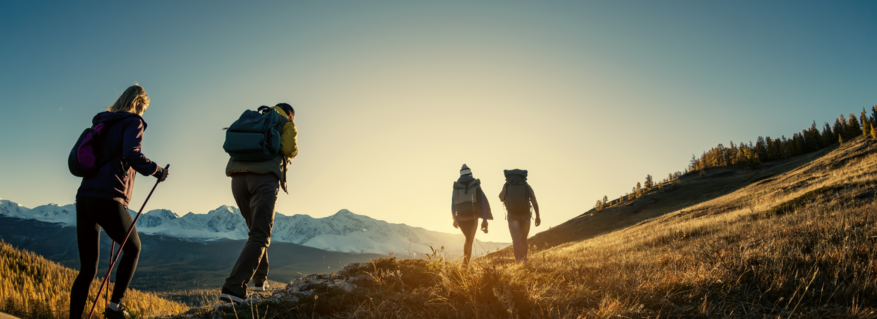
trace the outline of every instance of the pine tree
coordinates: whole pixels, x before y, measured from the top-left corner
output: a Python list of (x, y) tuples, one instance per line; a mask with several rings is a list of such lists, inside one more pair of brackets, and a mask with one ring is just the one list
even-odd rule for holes
[(870, 127), (870, 133), (873, 139), (877, 140), (877, 131), (875, 131), (874, 125), (873, 123), (869, 125)]
[(836, 122), (834, 127), (834, 131), (836, 135), (842, 136), (846, 136), (847, 132), (847, 122), (845, 117), (842, 113), (837, 120), (836, 118)]
[(860, 115), (860, 122), (862, 130), (862, 135), (866, 137), (870, 135), (870, 122), (868, 118), (864, 106)]
[(831, 127), (828, 122), (825, 122), (824, 128), (822, 134), (823, 146), (826, 147), (834, 143), (835, 138), (833, 133)]
[(858, 121), (853, 113), (850, 113), (850, 118), (848, 121), (848, 131), (847, 135), (849, 139), (850, 138), (861, 135), (861, 129), (859, 121)]
[(642, 195), (642, 188), (640, 183), (638, 181), (637, 184), (635, 188), (635, 192), (636, 198), (640, 198)]
[(603, 198), (603, 203), (606, 204), (604, 203), (608, 203), (608, 198), (605, 194)]
[(647, 190), (651, 189), (654, 185), (653, 184), (653, 177), (649, 174), (648, 173), (645, 179), (645, 189)]
[(762, 163), (761, 162), (757, 153), (747, 149), (745, 154), (748, 162), (748, 166), (751, 168), (756, 168), (760, 167)]
[(872, 107), (871, 121), (876, 127), (877, 125), (877, 105), (876, 105)]
[(843, 146), (843, 136), (839, 136), (839, 139), (838, 140), (841, 146)]
[(762, 158), (766, 158), (768, 157), (767, 150), (763, 137), (759, 136), (757, 139), (754, 150), (756, 154), (757, 154)]
[(601, 211), (603, 209), (604, 203), (602, 201), (598, 200), (595, 206), (595, 210), (597, 211)]

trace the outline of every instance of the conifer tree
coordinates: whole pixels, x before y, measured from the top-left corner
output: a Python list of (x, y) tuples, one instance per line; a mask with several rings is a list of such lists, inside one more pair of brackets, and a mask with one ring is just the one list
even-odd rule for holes
[(597, 211), (601, 211), (602, 210), (604, 205), (602, 201), (598, 200), (595, 206), (595, 210)]
[(608, 196), (604, 195), (603, 200), (604, 203), (608, 203)]
[(876, 127), (877, 125), (877, 105), (876, 105), (872, 107), (871, 121)]
[(756, 142), (754, 150), (756, 154), (757, 154), (762, 158), (767, 158), (767, 151), (765, 143), (763, 137), (759, 136)]
[(859, 121), (858, 121), (853, 113), (850, 113), (850, 118), (848, 121), (848, 131), (847, 135), (849, 139), (856, 136), (861, 135), (861, 129)]
[(843, 136), (839, 135), (839, 137), (838, 141), (842, 147), (843, 145)]
[(646, 190), (647, 190), (651, 189), (654, 185), (653, 184), (653, 177), (649, 174), (648, 173), (645, 179), (645, 183), (644, 185)]
[(833, 133), (831, 127), (828, 122), (825, 122), (824, 128), (822, 134), (823, 146), (826, 147), (834, 143), (835, 138)]
[(640, 183), (638, 181), (637, 184), (635, 188), (635, 192), (636, 198), (640, 198), (642, 195), (642, 188)]
[(752, 168), (757, 168), (761, 166), (761, 162), (757, 153), (747, 149), (745, 152), (746, 159), (747, 157), (748, 166)]
[(811, 126), (809, 130), (808, 131), (809, 134), (808, 139), (810, 139), (811, 146), (811, 151), (813, 151), (823, 148), (822, 144), (821, 137), (820, 133), (815, 123), (815, 121), (813, 121)]
[(746, 162), (745, 151), (749, 149), (745, 145), (740, 147), (736, 155), (734, 162), (735, 165), (745, 165)]
[(872, 123), (868, 126), (870, 126), (870, 131), (871, 137), (875, 140), (877, 140), (877, 131), (875, 131), (874, 124)]
[(866, 137), (870, 135), (870, 122), (865, 111), (864, 106), (860, 115), (860, 122), (862, 130), (862, 135)]

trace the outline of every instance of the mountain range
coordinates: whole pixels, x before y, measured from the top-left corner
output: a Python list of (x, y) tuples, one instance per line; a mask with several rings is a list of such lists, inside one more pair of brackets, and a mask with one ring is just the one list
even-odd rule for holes
[[(415, 257), (419, 254), (431, 254), (431, 246), (437, 249), (443, 246), (448, 256), (462, 256), (463, 234), (449, 234), (401, 224), (395, 224), (352, 213), (344, 208), (334, 215), (321, 218), (298, 214), (289, 216), (277, 212), (271, 242), (291, 243), (333, 252), (364, 253)], [(193, 242), (206, 243), (233, 240), (246, 240), (248, 231), (245, 222), (237, 207), (223, 205), (205, 214), (189, 213), (181, 216), (167, 209), (156, 209), (143, 214), (137, 224), (137, 229), (140, 234), (163, 236)], [(51, 204), (28, 208), (8, 200), (0, 200), (0, 216), (58, 224), (62, 227), (75, 227), (75, 204), (63, 205)], [(485, 242), (476, 240), (472, 254), (480, 255), (506, 247), (508, 243)], [(129, 210), (133, 218), (137, 212)]]

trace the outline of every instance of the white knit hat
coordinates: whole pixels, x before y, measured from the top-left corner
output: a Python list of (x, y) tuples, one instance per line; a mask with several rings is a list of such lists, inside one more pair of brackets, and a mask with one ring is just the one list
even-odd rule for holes
[(472, 174), (471, 169), (465, 164), (464, 163), (460, 171), (460, 175), (468, 175)]

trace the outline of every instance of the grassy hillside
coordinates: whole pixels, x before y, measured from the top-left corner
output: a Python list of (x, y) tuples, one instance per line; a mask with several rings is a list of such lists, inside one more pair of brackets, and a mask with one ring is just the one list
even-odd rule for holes
[[(288, 290), (277, 295), (275, 300), (213, 314), (227, 318), (276, 317), (436, 318), (459, 317), (483, 318), (660, 317), (874, 317), (877, 306), (877, 226), (877, 143), (861, 136), (824, 150), (768, 165), (760, 170), (726, 168), (709, 170), (704, 177), (683, 177), (672, 191), (652, 192), (632, 202), (626, 202), (599, 212), (590, 212), (535, 236), (532, 242), (547, 249), (531, 250), (530, 260), (523, 264), (509, 263), (502, 253), (479, 259), (468, 270), (442, 260), (406, 260), (382, 259), (349, 267), (327, 279), (326, 283), (350, 282), (361, 288), (345, 291), (343, 285), (312, 284), (307, 292)], [(212, 315), (205, 309), (201, 317)]]
[[(784, 160), (779, 160), (766, 163), (759, 169), (736, 167), (725, 167), (705, 170), (703, 176), (696, 174), (688, 174), (670, 182), (667, 186), (661, 189), (656, 187), (645, 191), (641, 198), (625, 199), (620, 203), (609, 205), (599, 211), (592, 209), (564, 223), (532, 236), (529, 240), (530, 245), (542, 249), (569, 242), (582, 240), (637, 224), (652, 218), (688, 208), (693, 209), (697, 205), (711, 201), (741, 190), (757, 182), (768, 188), (776, 186), (775, 184), (765, 184), (780, 175), (787, 174), (818, 160), (829, 161), (833, 158), (823, 158), (840, 146), (836, 144), (814, 152)], [(726, 205), (717, 209), (728, 211), (738, 209), (742, 206), (750, 206), (749, 202), (739, 202)], [(500, 255), (510, 255), (511, 250), (506, 248)], [(690, 214), (703, 214), (703, 211), (691, 211)]]
[[(76, 271), (59, 265), (31, 252), (17, 249), (0, 240), (0, 279), (0, 311), (24, 318), (65, 318), (69, 316), (69, 290), (77, 274)], [(162, 299), (150, 293), (146, 293), (135, 290), (129, 290), (124, 301), (125, 305), (131, 309), (132, 314), (139, 314), (145, 317), (180, 313), (186, 310), (186, 305)], [(87, 307), (91, 306), (97, 293), (100, 282), (98, 277), (91, 285)], [(106, 305), (102, 297), (96, 308), (96, 318), (102, 318), (101, 312)]]

